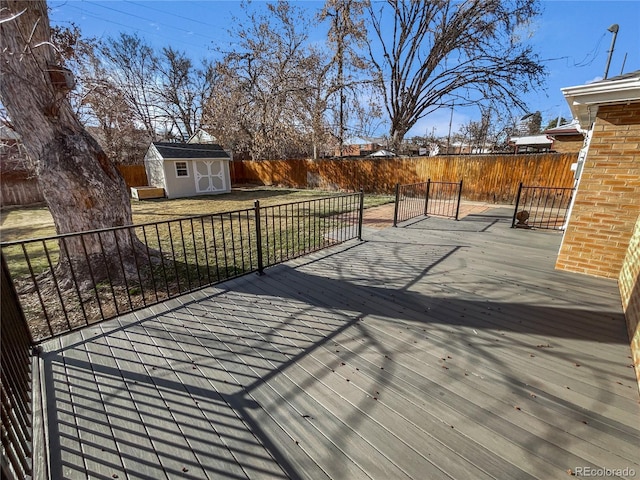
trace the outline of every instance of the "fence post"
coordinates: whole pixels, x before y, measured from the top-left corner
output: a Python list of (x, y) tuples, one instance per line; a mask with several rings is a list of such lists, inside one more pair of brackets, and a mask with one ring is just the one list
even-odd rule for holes
[(264, 271), (263, 257), (262, 244), (261, 225), (260, 204), (259, 200), (255, 200), (254, 204), (255, 220), (256, 239), (257, 249), (258, 273), (259, 275), (263, 275)]
[(359, 213), (358, 234), (358, 240), (362, 240), (363, 219), (364, 209), (364, 195), (363, 188), (361, 188), (359, 196)]
[(461, 196), (463, 184), (463, 179), (460, 180), (458, 195), (456, 212), (455, 216), (455, 220), (459, 220), (459, 212), (460, 208)]
[(428, 214), (428, 205), (430, 190), (430, 184), (431, 182), (429, 177), (426, 184), (425, 204), (424, 212), (424, 216), (427, 216)]
[(399, 198), (400, 184), (396, 182), (395, 193), (395, 204), (393, 222), (393, 227), (397, 227), (397, 222), (399, 206)]
[(523, 183), (521, 182), (520, 181), (516, 200), (516, 201), (514, 213), (513, 215), (511, 228), (515, 228), (516, 217), (519, 205), (521, 194), (522, 189), (523, 187)]

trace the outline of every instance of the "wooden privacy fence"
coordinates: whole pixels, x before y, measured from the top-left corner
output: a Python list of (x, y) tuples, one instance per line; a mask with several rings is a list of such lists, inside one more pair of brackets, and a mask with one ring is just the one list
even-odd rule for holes
[(123, 177), (128, 188), (133, 187), (142, 186), (146, 186), (148, 183), (147, 177), (144, 165), (117, 165), (117, 167)]
[[(36, 177), (33, 173), (27, 171), (19, 170), (18, 171), (2, 172), (2, 181), (0, 184), (0, 206), (28, 205), (44, 203), (44, 198)], [(128, 188), (147, 185), (147, 178), (144, 165), (116, 165), (122, 175)]]
[(355, 159), (255, 161), (235, 161), (231, 163), (231, 178), (234, 185), (245, 184), (279, 185), (289, 187), (355, 191), (361, 189), (368, 193), (393, 193), (396, 184), (410, 184), (424, 182), (427, 177), (442, 181), (457, 182), (463, 178), (465, 186), (463, 196), (466, 200), (502, 203), (514, 203), (520, 182), (529, 185), (550, 185), (573, 188), (574, 178), (571, 166), (577, 159), (577, 153), (546, 153), (539, 154), (463, 156), (447, 156), (380, 159), (359, 158)]

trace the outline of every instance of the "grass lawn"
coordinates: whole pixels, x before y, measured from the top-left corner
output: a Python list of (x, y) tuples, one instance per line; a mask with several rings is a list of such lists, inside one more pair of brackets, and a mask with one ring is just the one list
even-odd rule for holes
[[(133, 220), (135, 224), (162, 221), (199, 215), (239, 210), (253, 207), (254, 201), (259, 200), (262, 206), (266, 206), (307, 200), (335, 195), (337, 193), (315, 190), (303, 190), (268, 187), (234, 189), (230, 194), (212, 195), (175, 199), (132, 200)], [(51, 236), (56, 234), (52, 218), (46, 205), (33, 207), (10, 207), (0, 211), (0, 241), (4, 242)], [(365, 195), (365, 208), (394, 202), (393, 196), (385, 195)]]
[[(74, 268), (88, 267), (78, 276), (72, 272), (75, 281), (89, 285), (81, 288), (60, 288), (54, 273), (62, 245), (56, 239), (35, 241), (20, 245), (6, 246), (2, 249), (34, 337), (42, 338), (154, 303), (194, 289), (256, 270), (258, 263), (257, 223), (252, 208), (256, 199), (261, 201), (261, 256), (265, 267), (357, 236), (359, 201), (357, 194), (346, 195), (320, 191), (267, 188), (254, 189), (238, 189), (224, 195), (169, 200), (161, 199), (132, 202), (135, 227), (129, 230), (129, 239), (136, 238), (147, 245), (147, 258), (135, 258), (137, 275), (125, 275), (126, 280), (112, 281), (111, 275), (119, 275), (122, 261), (116, 269), (107, 266), (106, 255), (94, 249), (103, 242), (111, 240), (112, 232), (81, 235), (85, 246), (94, 247), (90, 262), (78, 264)], [(54, 235), (53, 221), (46, 207), (5, 209), (2, 213), (1, 241), (34, 239)], [(394, 201), (391, 196), (365, 196), (365, 207), (373, 207)], [(106, 277), (94, 278), (95, 271), (106, 272)], [(154, 262), (149, 255), (151, 251), (159, 254)], [(125, 235), (120, 241), (124, 247), (129, 241)]]

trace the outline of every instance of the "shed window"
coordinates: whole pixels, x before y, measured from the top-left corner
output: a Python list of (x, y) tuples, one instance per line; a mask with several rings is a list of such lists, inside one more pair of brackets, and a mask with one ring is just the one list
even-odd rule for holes
[(188, 177), (189, 175), (188, 171), (187, 162), (177, 162), (175, 163), (176, 171), (176, 176), (179, 177)]

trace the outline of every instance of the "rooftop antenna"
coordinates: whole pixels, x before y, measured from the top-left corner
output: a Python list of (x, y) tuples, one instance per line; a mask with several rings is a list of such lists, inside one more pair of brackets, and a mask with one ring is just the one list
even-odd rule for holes
[(626, 52), (624, 57), (620, 73), (620, 75), (623, 75), (624, 68), (626, 63), (628, 52)]
[(607, 79), (609, 69), (611, 60), (615, 45), (617, 34), (619, 30), (619, 24), (612, 24), (608, 29), (609, 32), (613, 33), (611, 46), (609, 51), (605, 70), (603, 80)]

